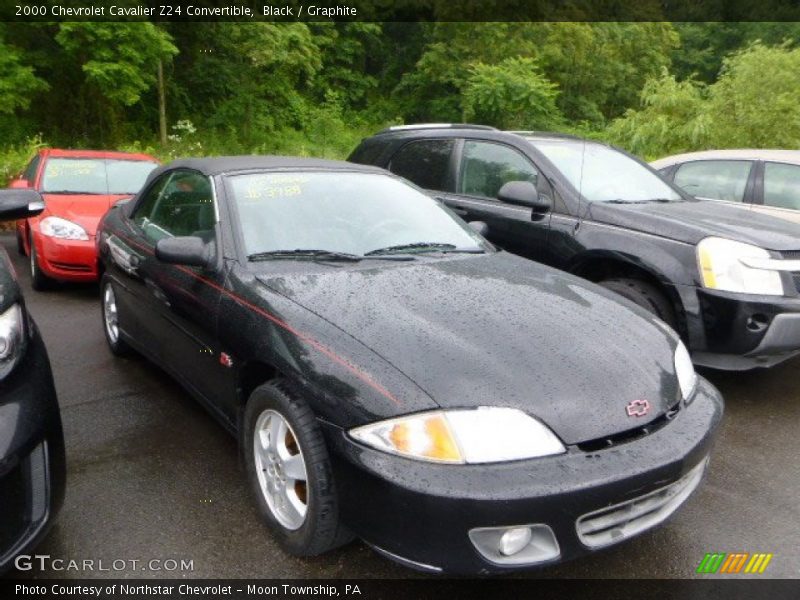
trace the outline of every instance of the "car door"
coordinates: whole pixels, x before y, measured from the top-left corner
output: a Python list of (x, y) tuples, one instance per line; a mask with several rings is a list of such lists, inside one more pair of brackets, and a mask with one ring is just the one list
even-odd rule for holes
[(723, 201), (746, 207), (752, 203), (754, 197), (755, 175), (754, 160), (710, 159), (692, 161), (681, 164), (675, 170), (673, 176), (673, 182), (689, 194), (700, 199)]
[(146, 280), (142, 268), (152, 257), (153, 247), (152, 240), (148, 240), (144, 234), (143, 228), (156, 209), (172, 176), (171, 171), (161, 175), (149, 184), (140, 194), (130, 213), (125, 207), (121, 209), (119, 226), (108, 231), (105, 241), (108, 251), (109, 274), (118, 282), (117, 301), (120, 328), (136, 341), (156, 361), (163, 360), (162, 349), (158, 336), (160, 329), (160, 317), (156, 316), (152, 295), (149, 290), (150, 283)]
[(552, 192), (549, 185), (530, 159), (517, 149), (502, 143), (492, 141), (465, 139), (457, 150), (458, 167), (454, 192), (445, 196), (445, 203), (455, 210), (464, 212), (468, 220), (485, 221), (489, 227), (489, 239), (505, 249), (525, 255), (534, 256), (540, 255), (546, 248), (550, 224), (551, 213), (534, 218), (530, 208), (516, 206), (499, 201), (497, 195), (501, 187), (509, 181), (528, 181), (534, 184), (541, 193), (545, 187), (546, 193), (552, 200)]
[(181, 379), (183, 383), (197, 394), (212, 402), (211, 408), (218, 410), (215, 400), (220, 390), (219, 381), (220, 360), (217, 327), (217, 310), (224, 278), (222, 268), (212, 269), (163, 263), (155, 257), (155, 247), (159, 240), (171, 237), (184, 236), (200, 237), (216, 251), (219, 233), (216, 202), (212, 179), (198, 172), (186, 169), (172, 171), (152, 204), (134, 212), (132, 220), (142, 246), (137, 270), (142, 296), (142, 307), (147, 314), (141, 318), (158, 349), (165, 368)]
[(763, 172), (760, 178), (763, 183), (755, 200), (754, 209), (781, 218), (800, 223), (800, 165), (768, 161), (764, 161), (763, 166)]

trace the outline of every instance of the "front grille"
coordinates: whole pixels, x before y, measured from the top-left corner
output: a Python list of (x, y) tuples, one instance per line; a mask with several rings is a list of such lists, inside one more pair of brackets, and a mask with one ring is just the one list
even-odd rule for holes
[(578, 448), (585, 452), (594, 452), (625, 443), (630, 442), (650, 434), (662, 428), (677, 415), (681, 406), (680, 400), (663, 414), (645, 425), (608, 436), (582, 442), (577, 444)]
[(782, 258), (786, 260), (795, 260), (800, 259), (800, 250), (796, 250), (792, 251), (784, 251), (780, 253)]
[(689, 497), (701, 480), (707, 463), (706, 459), (680, 479), (665, 487), (640, 497), (615, 505), (591, 512), (579, 518), (576, 523), (578, 537), (585, 546), (594, 549), (612, 545), (638, 534), (664, 521)]
[(90, 266), (51, 261), (52, 266), (58, 269), (66, 271), (83, 272), (90, 272), (91, 270)]

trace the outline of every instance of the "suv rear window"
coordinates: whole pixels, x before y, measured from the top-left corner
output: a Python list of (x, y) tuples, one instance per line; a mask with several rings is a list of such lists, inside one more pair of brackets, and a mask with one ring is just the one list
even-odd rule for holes
[(390, 171), (411, 181), (424, 189), (443, 191), (449, 191), (449, 171), (450, 159), (454, 144), (453, 140), (436, 139), (414, 141), (405, 145), (393, 156), (389, 167)]

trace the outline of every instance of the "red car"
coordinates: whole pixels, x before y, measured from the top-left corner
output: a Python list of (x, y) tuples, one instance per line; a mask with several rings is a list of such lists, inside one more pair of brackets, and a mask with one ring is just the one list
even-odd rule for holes
[(70, 281), (93, 281), (97, 279), (97, 261), (94, 236), (100, 219), (115, 202), (138, 192), (150, 172), (158, 166), (158, 161), (150, 155), (104, 151), (43, 149), (31, 160), (20, 178), (12, 181), (11, 188), (31, 187), (42, 194), (47, 207), (38, 217), (17, 221), (17, 240), (20, 253), (30, 256), (30, 267), (33, 287), (39, 290), (46, 288), (53, 280)]

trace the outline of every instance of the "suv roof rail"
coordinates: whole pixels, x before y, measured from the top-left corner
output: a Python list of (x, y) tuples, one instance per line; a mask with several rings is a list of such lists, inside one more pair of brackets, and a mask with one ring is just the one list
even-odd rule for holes
[(457, 129), (471, 129), (496, 131), (498, 130), (494, 127), (483, 125), (463, 123), (418, 123), (420, 124), (397, 125), (386, 128), (378, 132), (376, 135), (393, 132), (409, 130), (430, 129), (444, 128)]
[(586, 138), (573, 134), (556, 132), (529, 130), (512, 130), (506, 132), (509, 133), (524, 136), (535, 136), (542, 137), (559, 138), (581, 140), (586, 140)]

